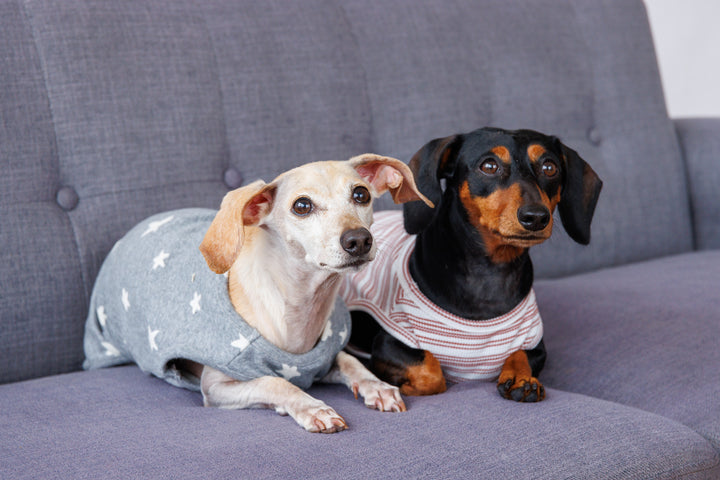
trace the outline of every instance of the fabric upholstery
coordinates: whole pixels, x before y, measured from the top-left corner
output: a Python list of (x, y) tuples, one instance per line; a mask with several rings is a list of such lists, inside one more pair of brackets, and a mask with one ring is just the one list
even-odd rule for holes
[(580, 393), (636, 407), (674, 419), (701, 432), (720, 450), (720, 352), (717, 335), (720, 324), (720, 297), (716, 289), (720, 282), (720, 250), (685, 254), (551, 281), (536, 282), (535, 287), (539, 306), (545, 325), (545, 341), (548, 352), (546, 367), (541, 377), (547, 386)]
[(1, 2), (0, 7), (0, 163), (2, 170), (0, 177), (0, 263), (2, 270), (0, 277), (0, 357), (4, 366), (0, 376), (0, 382), (52, 374), (77, 369), (78, 349), (82, 344), (82, 330), (74, 319), (80, 319), (87, 307), (83, 291), (84, 284), (73, 227), (67, 216), (56, 202), (55, 196), (61, 182), (61, 169), (58, 163), (52, 116), (47, 99), (40, 59), (35, 48), (31, 25), (26, 21), (22, 5), (17, 2)]
[(493, 384), (471, 382), (453, 386), (443, 395), (407, 398), (408, 412), (386, 413), (368, 409), (344, 387), (319, 385), (309, 392), (333, 407), (348, 421), (349, 430), (333, 435), (309, 434), (287, 417), (282, 417), (270, 410), (233, 411), (201, 407), (201, 394), (175, 388), (130, 366), (58, 376), (0, 387), (0, 402), (4, 407), (0, 423), (0, 470), (5, 478), (132, 478), (203, 479), (228, 478), (509, 478), (520, 479), (543, 478), (624, 479), (671, 478), (708, 479), (720, 475), (717, 453), (700, 436), (680, 424), (652, 414), (600, 400), (550, 389), (545, 402), (523, 405), (499, 398)]

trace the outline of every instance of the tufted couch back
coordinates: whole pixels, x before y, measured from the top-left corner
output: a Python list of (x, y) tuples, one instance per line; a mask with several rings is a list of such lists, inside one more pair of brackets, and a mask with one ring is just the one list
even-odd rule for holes
[(672, 123), (667, 116), (644, 7), (640, 0), (447, 0), (378, 2), (366, 0), (267, 0), (170, 0), (111, 2), (101, 0), (0, 0), (0, 310), (0, 383), (79, 369), (81, 364), (83, 327), (91, 287), (105, 254), (126, 230), (154, 212), (191, 206), (216, 208), (226, 191), (258, 178), (269, 180), (283, 170), (308, 161), (345, 158), (369, 151), (407, 159), (429, 139), (487, 125), (536, 129), (557, 135), (583, 155), (605, 181), (589, 248), (574, 245), (559, 227), (552, 240), (534, 251), (535, 268), (540, 276), (559, 276), (688, 250), (693, 247), (684, 172)]

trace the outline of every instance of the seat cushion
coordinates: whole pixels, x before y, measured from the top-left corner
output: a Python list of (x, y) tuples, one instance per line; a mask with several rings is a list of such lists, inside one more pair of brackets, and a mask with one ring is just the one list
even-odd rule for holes
[(309, 392), (332, 406), (348, 421), (349, 430), (333, 435), (309, 434), (291, 420), (270, 410), (225, 410), (201, 407), (201, 396), (141, 373), (135, 365), (42, 378), (0, 387), (0, 403), (4, 408), (0, 421), (0, 473), (3, 478), (286, 478), (628, 478), (716, 478), (720, 473), (717, 454), (704, 438), (679, 423), (642, 411), (577, 394), (550, 389), (546, 401), (536, 404), (519, 404), (500, 398), (492, 383), (470, 382), (451, 386), (447, 392), (437, 396), (407, 398), (407, 413), (383, 413), (368, 409), (342, 385), (317, 385)]
[(585, 394), (617, 402), (669, 417), (687, 425), (706, 436), (720, 450), (720, 349), (718, 341), (720, 322), (720, 250), (684, 254), (562, 279), (538, 281), (535, 286), (538, 303), (544, 322), (548, 361), (541, 378), (547, 386)]

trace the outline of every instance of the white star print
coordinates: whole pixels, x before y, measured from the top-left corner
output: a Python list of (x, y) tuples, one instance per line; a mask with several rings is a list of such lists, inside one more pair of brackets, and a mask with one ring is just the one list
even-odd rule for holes
[(344, 342), (348, 334), (347, 327), (345, 327), (344, 330), (339, 333), (339, 335), (341, 338), (341, 342)]
[(295, 366), (292, 367), (288, 365), (283, 363), (281, 370), (276, 372), (287, 380), (297, 377), (301, 375), (298, 371), (298, 368)]
[(101, 341), (101, 345), (105, 348), (105, 355), (108, 356), (120, 356), (120, 352), (119, 351), (115, 346), (110, 343), (105, 341)]
[(148, 327), (148, 338), (151, 350), (157, 351), (158, 347), (156, 342), (156, 338), (160, 330), (153, 330), (149, 325)]
[(126, 311), (128, 311), (131, 305), (129, 301), (129, 295), (128, 291), (124, 288), (122, 290), (122, 303), (125, 310)]
[(241, 332), (238, 339), (233, 341), (230, 346), (232, 346), (241, 350), (241, 351), (245, 349), (249, 344), (249, 342), (245, 336), (244, 336)]
[(142, 238), (150, 233), (158, 232), (159, 228), (168, 223), (174, 218), (174, 216), (170, 216), (166, 218), (158, 221), (150, 222), (147, 229), (141, 236)]
[(321, 337), (321, 341), (324, 341), (331, 337), (333, 333), (330, 321), (327, 321), (326, 326), (323, 332)]
[(101, 327), (105, 328), (107, 319), (107, 315), (105, 312), (105, 307), (103, 306), (99, 306), (96, 310), (97, 318), (98, 316), (98, 321), (101, 326)]
[(194, 292), (194, 294), (193, 298), (189, 303), (192, 309), (192, 314), (194, 314), (201, 310), (200, 301), (202, 296), (197, 292)]
[(157, 256), (153, 258), (153, 264), (152, 269), (155, 270), (160, 267), (164, 268), (166, 266), (165, 264), (165, 260), (169, 259), (169, 254), (163, 250), (161, 250), (161, 251)]

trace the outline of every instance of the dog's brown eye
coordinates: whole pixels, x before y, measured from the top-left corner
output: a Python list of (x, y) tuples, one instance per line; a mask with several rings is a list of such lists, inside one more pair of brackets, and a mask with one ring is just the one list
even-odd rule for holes
[(306, 197), (299, 197), (294, 203), (292, 207), (292, 212), (299, 216), (306, 216), (312, 211), (313, 207), (312, 201)]
[(557, 175), (558, 171), (557, 165), (552, 161), (550, 160), (546, 160), (542, 165), (542, 171), (544, 175), (551, 178)]
[(500, 168), (498, 162), (493, 159), (487, 159), (482, 162), (480, 169), (484, 174), (492, 176), (497, 174)]
[(370, 202), (371, 198), (370, 193), (366, 187), (362, 186), (359, 186), (354, 189), (352, 193), (352, 197), (355, 202), (359, 204), (366, 204)]

